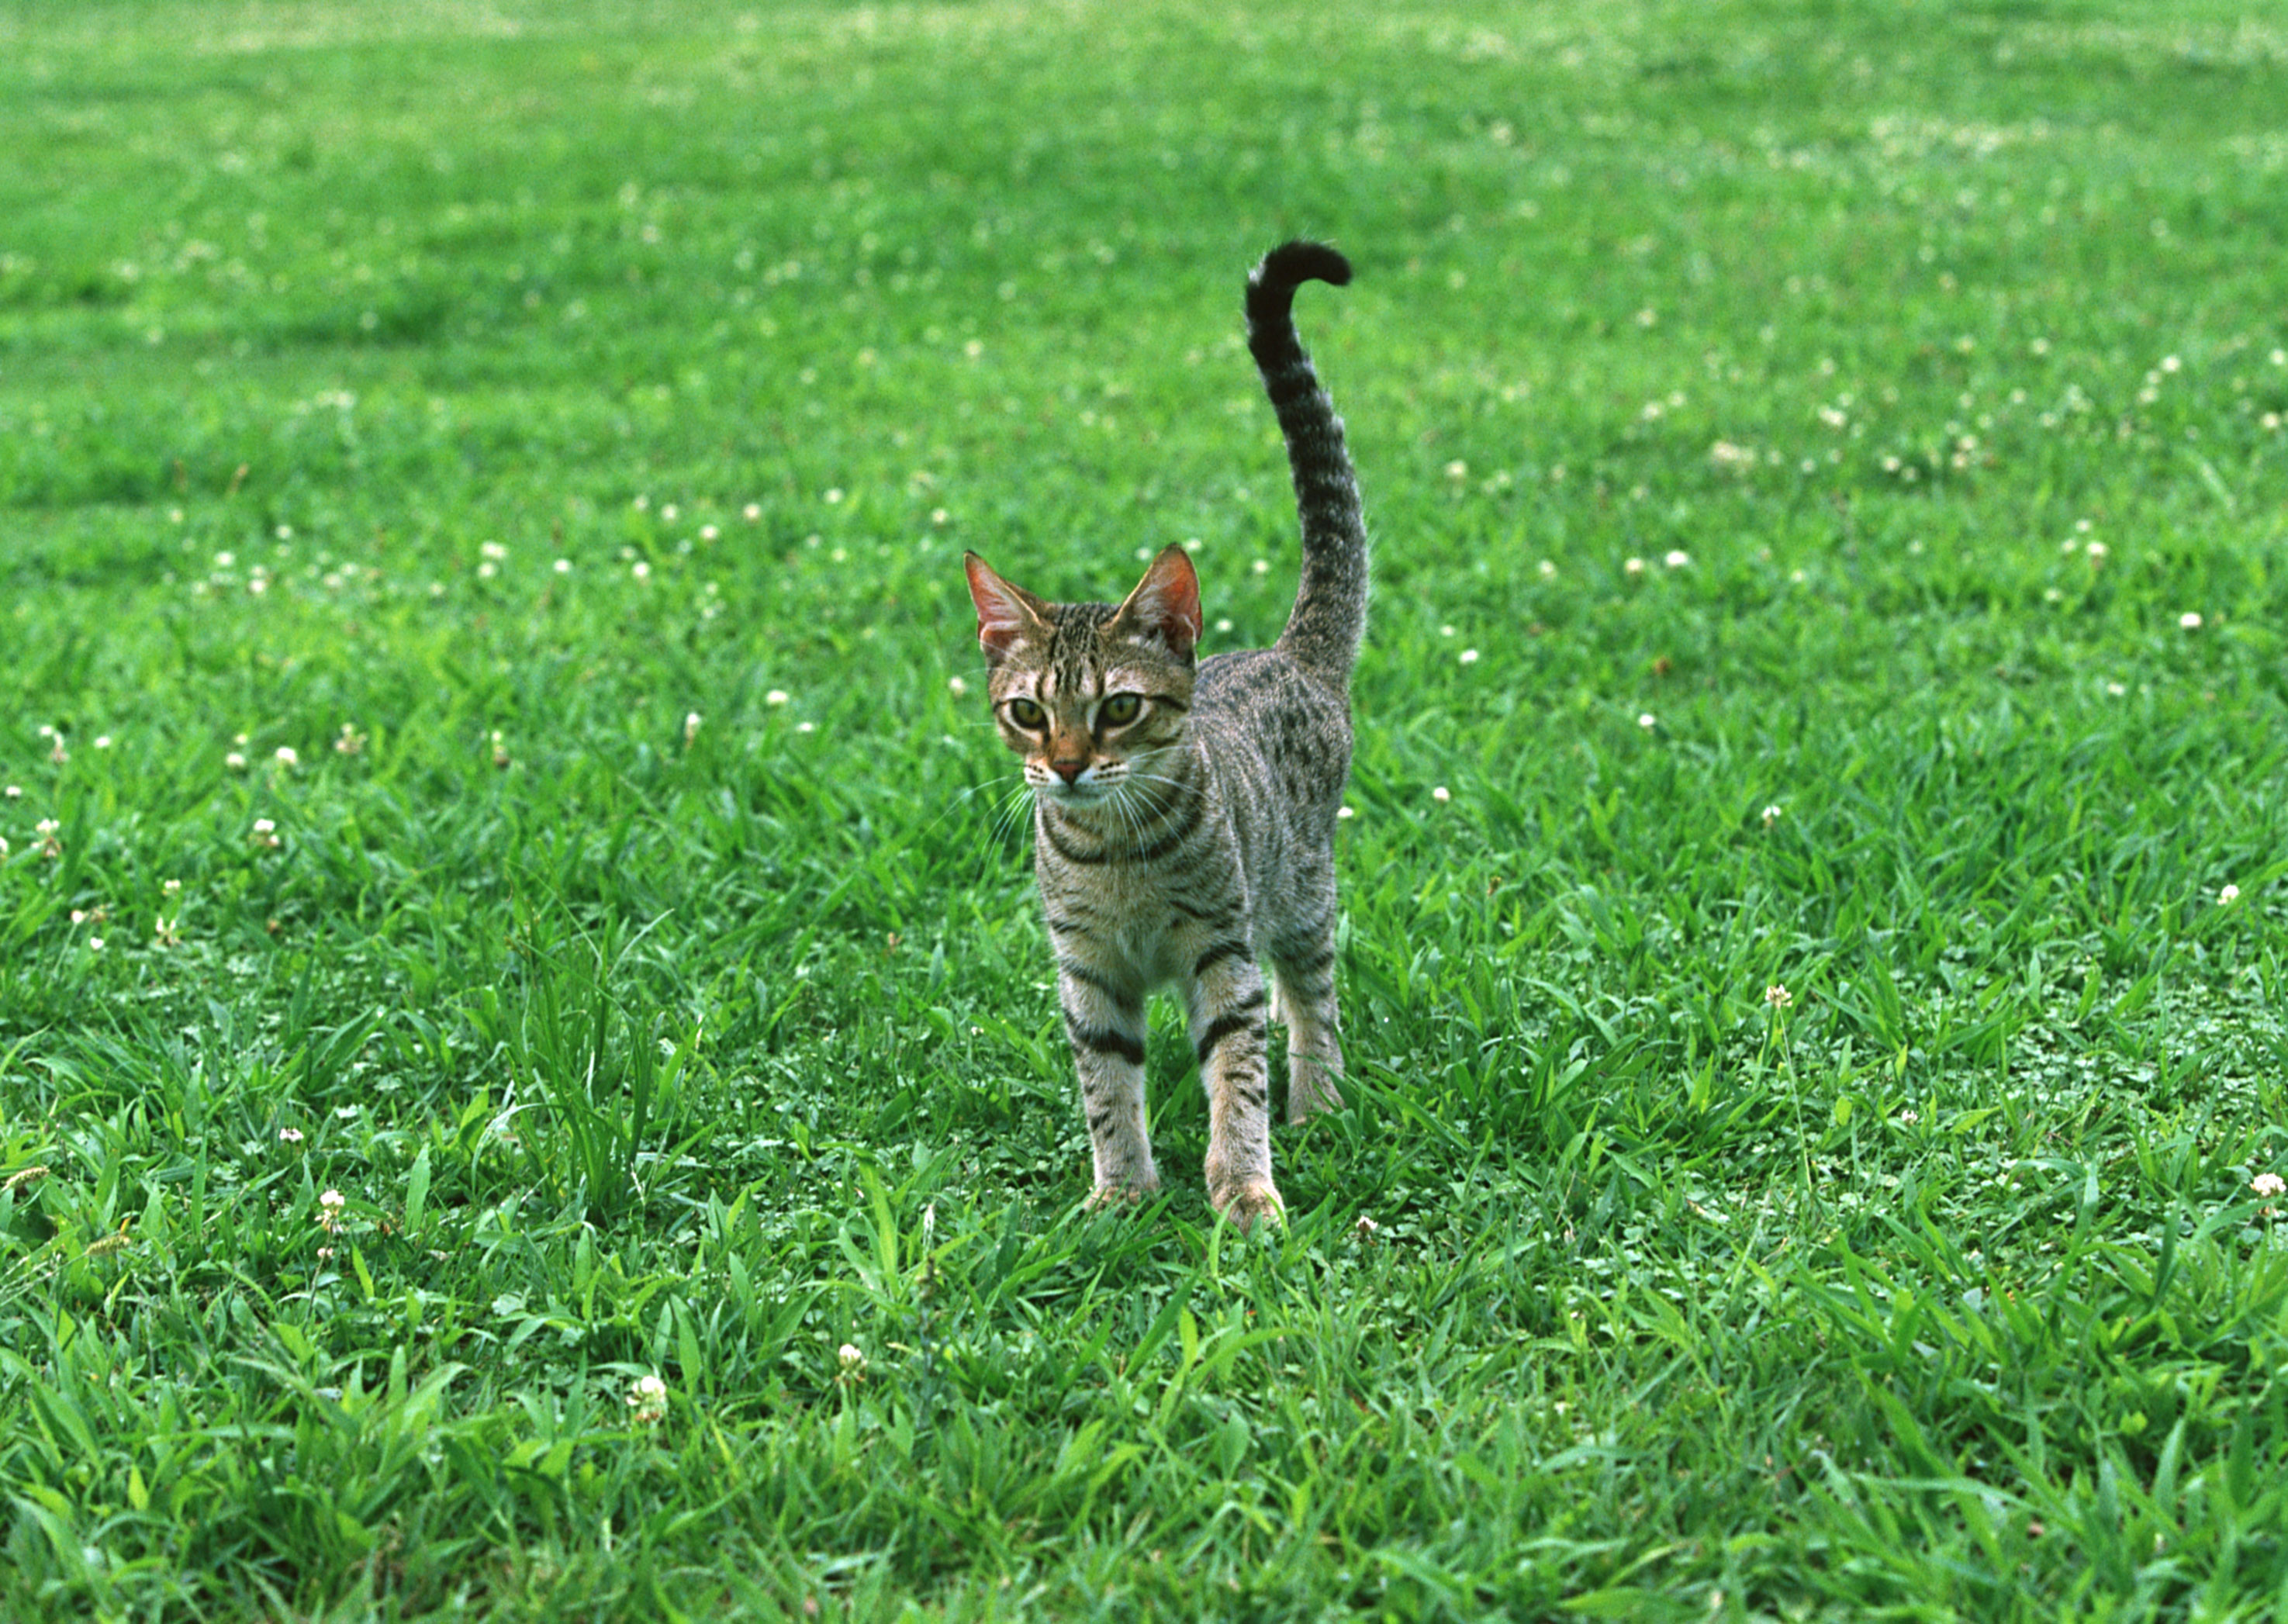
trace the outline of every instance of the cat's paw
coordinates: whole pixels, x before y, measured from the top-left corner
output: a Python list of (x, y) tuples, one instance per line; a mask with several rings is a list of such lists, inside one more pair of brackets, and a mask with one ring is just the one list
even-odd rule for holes
[(1275, 1226), (1284, 1222), (1284, 1203), (1274, 1184), (1267, 1180), (1245, 1181), (1222, 1190), (1211, 1191), (1212, 1200), (1219, 1212), (1243, 1232), (1251, 1231), (1259, 1220)]
[(1156, 1176), (1148, 1184), (1116, 1183), (1099, 1184), (1092, 1190), (1085, 1207), (1091, 1213), (1124, 1209), (1138, 1205), (1156, 1192), (1159, 1187)]

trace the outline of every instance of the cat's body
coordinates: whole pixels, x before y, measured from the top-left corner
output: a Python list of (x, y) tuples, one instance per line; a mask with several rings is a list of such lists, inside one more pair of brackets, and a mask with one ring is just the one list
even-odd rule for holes
[(1303, 280), (1348, 281), (1349, 265), (1330, 248), (1291, 242), (1268, 255), (1249, 280), (1249, 341), (1288, 443), (1302, 529), (1303, 565), (1296, 607), (1275, 647), (1193, 660), (1202, 622), (1196, 575), (1181, 548), (1164, 551), (1124, 605), (1051, 605), (1003, 580), (973, 553), (966, 560), (997, 717), (1035, 793), (1036, 871), (1059, 966), (1059, 988), (1092, 1138), (1097, 1200), (1138, 1196), (1157, 1186), (1144, 1113), (1145, 995), (1165, 986), (1183, 998), (1210, 1106), (1207, 1188), (1217, 1207), (1243, 1225), (1282, 1208), (1270, 1169), (1267, 1015), (1290, 1026), (1290, 1120), (1339, 1106), (1333, 836), (1351, 756), (1348, 685), (1363, 630), (1367, 574), (1365, 530), (1340, 424), (1301, 347), (1291, 317), (1294, 289)]

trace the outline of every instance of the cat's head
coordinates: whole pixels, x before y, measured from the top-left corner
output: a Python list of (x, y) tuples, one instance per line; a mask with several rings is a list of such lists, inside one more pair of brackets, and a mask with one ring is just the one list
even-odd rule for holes
[(1160, 773), (1159, 758), (1183, 743), (1195, 682), (1194, 650), (1203, 628), (1197, 579), (1188, 556), (1179, 546), (1161, 551), (1123, 604), (1052, 604), (1003, 579), (973, 552), (964, 558), (979, 619), (979, 638), (990, 668), (989, 695), (1004, 742), (1022, 757), (1027, 783), (1059, 804), (1079, 806), (1110, 802), (1130, 783), (1146, 783)]

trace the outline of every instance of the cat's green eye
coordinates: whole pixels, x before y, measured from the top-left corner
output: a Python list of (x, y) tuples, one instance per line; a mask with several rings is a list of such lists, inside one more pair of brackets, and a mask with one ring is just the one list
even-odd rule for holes
[(1116, 726), (1124, 725), (1135, 720), (1140, 712), (1142, 704), (1141, 697), (1133, 693), (1121, 693), (1111, 696), (1103, 701), (1100, 713), (1100, 720), (1107, 725)]
[(1046, 714), (1041, 706), (1030, 699), (1020, 698), (1009, 701), (1008, 711), (1010, 718), (1020, 728), (1033, 731), (1042, 728), (1046, 721)]

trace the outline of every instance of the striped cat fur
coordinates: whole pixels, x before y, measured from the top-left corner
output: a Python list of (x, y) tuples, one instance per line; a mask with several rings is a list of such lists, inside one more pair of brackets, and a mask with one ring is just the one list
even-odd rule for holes
[(1304, 281), (1348, 281), (1351, 267), (1332, 248), (1299, 241), (1272, 250), (1250, 275), (1245, 301), (1248, 342), (1286, 440), (1300, 523), (1302, 559), (1298, 599), (1273, 647), (1194, 659), (1203, 624), (1198, 577), (1180, 546), (1161, 551), (1122, 604), (1052, 604), (1002, 578), (973, 552), (965, 557), (996, 720), (1034, 796), (1037, 877), (1058, 963), (1058, 986), (1093, 1147), (1095, 1201), (1132, 1200), (1158, 1187), (1145, 1115), (1146, 994), (1172, 987), (1183, 1000), (1210, 1108), (1205, 1181), (1214, 1206), (1242, 1227), (1283, 1211), (1270, 1162), (1267, 1016), (1288, 1029), (1291, 1121), (1340, 1106), (1333, 835), (1352, 755), (1349, 685), (1364, 630), (1368, 543), (1342, 427), (1292, 324), (1292, 297)]

